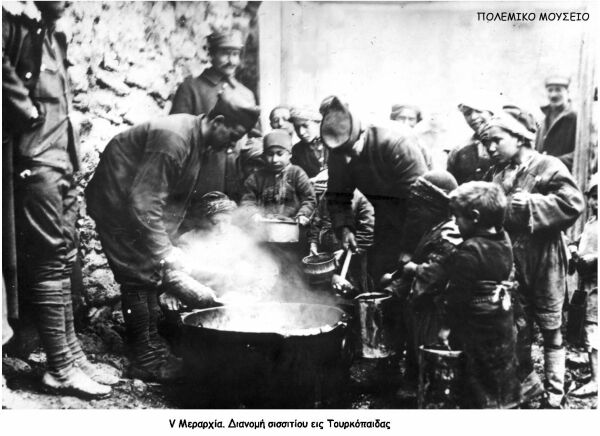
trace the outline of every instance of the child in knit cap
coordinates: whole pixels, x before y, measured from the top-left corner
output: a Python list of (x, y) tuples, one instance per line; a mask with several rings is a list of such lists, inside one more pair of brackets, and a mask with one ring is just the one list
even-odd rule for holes
[(254, 173), (246, 180), (242, 200), (242, 206), (252, 209), (255, 216), (261, 216), (275, 218), (291, 218), (297, 221), (301, 226), (307, 226), (315, 208), (316, 200), (314, 189), (304, 170), (297, 166), (290, 164), (292, 141), (290, 136), (285, 130), (276, 129), (265, 136), (263, 142), (263, 157), (265, 161), (265, 167)]

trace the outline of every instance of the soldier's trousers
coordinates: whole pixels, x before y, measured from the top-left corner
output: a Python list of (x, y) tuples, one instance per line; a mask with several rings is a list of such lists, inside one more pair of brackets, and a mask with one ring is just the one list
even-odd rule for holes
[(72, 174), (47, 166), (32, 166), (28, 172), (17, 176), (15, 182), (15, 206), (17, 255), (20, 290), (20, 301), (32, 314), (47, 356), (48, 370), (59, 377), (69, 369), (76, 358), (83, 355), (75, 336), (73, 325), (70, 285), (71, 270), (76, 256), (76, 233), (75, 226), (78, 208), (76, 185)]

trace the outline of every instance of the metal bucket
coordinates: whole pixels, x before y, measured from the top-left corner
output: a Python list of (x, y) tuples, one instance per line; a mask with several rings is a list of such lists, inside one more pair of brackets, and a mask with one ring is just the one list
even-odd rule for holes
[(385, 293), (377, 292), (360, 294), (355, 299), (355, 307), (360, 337), (361, 351), (362, 357), (367, 358), (384, 358), (390, 356), (392, 351), (391, 340), (391, 329), (389, 317), (389, 311), (392, 295)]
[(458, 351), (428, 348), (424, 346), (419, 346), (419, 374), (418, 397), (418, 409), (455, 409), (459, 408), (460, 400), (460, 392), (463, 381), (463, 366), (462, 351)]

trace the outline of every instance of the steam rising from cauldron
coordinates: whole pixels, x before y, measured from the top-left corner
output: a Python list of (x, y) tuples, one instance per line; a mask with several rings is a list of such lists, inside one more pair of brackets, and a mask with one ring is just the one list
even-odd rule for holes
[(335, 301), (334, 297), (322, 292), (310, 290), (301, 271), (300, 260), (289, 255), (289, 251), (275, 245), (268, 246), (259, 240), (257, 228), (248, 224), (247, 214), (239, 208), (234, 214), (233, 223), (242, 223), (243, 227), (232, 224), (218, 228), (207, 226), (186, 233), (180, 239), (181, 248), (190, 256), (194, 266), (193, 276), (203, 284), (212, 288), (225, 304), (240, 305), (258, 302), (271, 302), (286, 303), (290, 302), (315, 303), (333, 305)]

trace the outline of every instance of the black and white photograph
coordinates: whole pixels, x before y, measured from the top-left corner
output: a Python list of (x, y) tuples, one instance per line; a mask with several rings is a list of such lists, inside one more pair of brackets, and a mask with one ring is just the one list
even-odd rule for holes
[[(16, 422), (19, 412), (36, 410), (153, 410), (161, 434), (188, 428), (209, 432), (403, 432), (399, 411), (417, 409), (521, 409), (597, 410), (598, 330), (598, 48), (599, 8), (591, 1), (364, 1), (2, 1), (2, 419)], [(420, 419), (442, 415), (428, 410)]]

